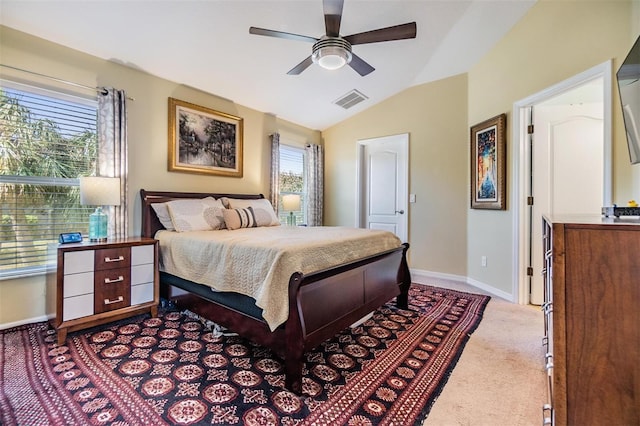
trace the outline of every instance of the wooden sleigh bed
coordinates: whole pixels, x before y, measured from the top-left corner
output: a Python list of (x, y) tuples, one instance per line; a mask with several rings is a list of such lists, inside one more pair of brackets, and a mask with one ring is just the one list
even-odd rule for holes
[[(189, 310), (263, 346), (267, 347), (284, 360), (285, 370), (285, 387), (297, 393), (301, 393), (304, 353), (330, 338), (395, 297), (399, 308), (407, 309), (409, 288), (411, 281), (406, 255), (409, 245), (405, 243), (397, 248), (343, 263), (330, 268), (307, 274), (296, 272), (290, 276), (288, 286), (288, 317), (284, 323), (272, 331), (261, 315), (261, 309), (256, 306), (254, 299), (237, 293), (212, 291), (210, 287), (160, 271), (160, 296), (176, 303), (179, 308)], [(151, 205), (155, 203), (162, 203), (173, 200), (211, 197), (218, 198), (224, 197), (250, 200), (263, 198), (263, 195), (170, 192), (150, 191), (140, 189), (142, 204), (142, 236), (154, 238), (159, 230), (165, 229)]]

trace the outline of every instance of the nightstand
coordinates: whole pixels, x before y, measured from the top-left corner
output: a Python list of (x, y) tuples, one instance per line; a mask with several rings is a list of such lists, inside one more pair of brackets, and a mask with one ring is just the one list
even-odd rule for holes
[(68, 332), (86, 328), (147, 312), (156, 317), (159, 299), (158, 241), (150, 238), (129, 238), (95, 243), (91, 242), (54, 245), (52, 255), (57, 257), (56, 267), (47, 275), (47, 312), (56, 331), (58, 344), (64, 344)]

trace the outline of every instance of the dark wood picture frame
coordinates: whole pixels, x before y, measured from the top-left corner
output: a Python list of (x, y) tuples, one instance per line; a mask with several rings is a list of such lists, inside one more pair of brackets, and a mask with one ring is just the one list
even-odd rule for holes
[(243, 122), (242, 118), (172, 98), (168, 99), (168, 170), (171, 171), (233, 177), (243, 177)]
[(471, 184), (470, 188), (471, 208), (476, 209), (506, 210), (506, 139), (505, 135), (506, 129), (506, 114), (501, 114), (473, 126), (470, 133), (471, 173)]

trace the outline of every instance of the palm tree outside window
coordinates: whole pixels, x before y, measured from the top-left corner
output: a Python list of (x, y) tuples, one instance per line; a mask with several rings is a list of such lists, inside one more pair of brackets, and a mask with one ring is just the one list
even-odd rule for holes
[(38, 274), (46, 270), (48, 244), (57, 241), (59, 234), (65, 232), (86, 232), (88, 228), (88, 219), (93, 207), (80, 205), (79, 194), (79, 177), (95, 175), (97, 152), (97, 99), (93, 98), (84, 98), (3, 80), (0, 84), (0, 279)]

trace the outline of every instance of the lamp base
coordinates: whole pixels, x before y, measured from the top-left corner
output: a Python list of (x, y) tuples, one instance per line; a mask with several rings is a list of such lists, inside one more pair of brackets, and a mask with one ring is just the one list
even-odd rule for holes
[(107, 241), (108, 227), (108, 216), (103, 212), (101, 207), (97, 207), (95, 211), (90, 215), (89, 220), (89, 241), (94, 242), (102, 242)]
[(296, 218), (292, 211), (287, 218), (287, 225), (290, 226), (296, 226)]

